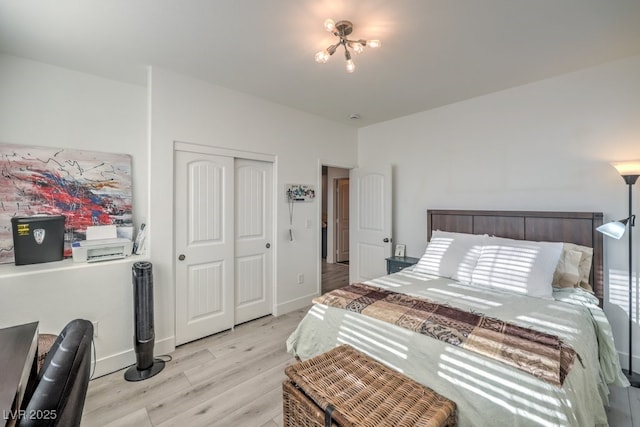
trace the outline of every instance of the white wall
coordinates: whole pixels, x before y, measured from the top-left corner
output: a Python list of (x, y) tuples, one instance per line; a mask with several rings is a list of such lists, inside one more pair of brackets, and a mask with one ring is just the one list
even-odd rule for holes
[[(286, 183), (314, 184), (318, 193), (321, 185), (320, 159), (340, 164), (356, 162), (356, 130), (327, 120), (165, 70), (154, 68), (151, 74), (150, 210), (151, 254), (156, 282), (156, 311), (168, 315), (160, 320), (163, 334), (173, 334), (174, 285), (173, 222), (173, 149), (175, 141), (206, 145), (221, 148), (268, 154), (276, 157), (274, 176), (276, 192), (276, 225), (273, 248), (275, 252), (275, 313), (280, 314), (310, 304), (310, 298), (319, 292), (320, 225), (321, 211), (318, 200), (310, 203), (296, 203), (294, 209), (294, 242), (288, 240), (289, 216), (284, 190)], [(297, 274), (304, 274), (304, 284), (297, 284)]]
[[(149, 223), (156, 296), (156, 354), (173, 349), (174, 319), (173, 249), (173, 141), (180, 141), (274, 155), (276, 188), (282, 192), (286, 183), (320, 184), (320, 164), (373, 166), (391, 163), (394, 167), (394, 242), (407, 244), (407, 255), (420, 256), (426, 244), (426, 208), (590, 210), (603, 211), (607, 220), (626, 216), (626, 186), (607, 161), (640, 157), (640, 56), (478, 98), (358, 130), (168, 71), (154, 69), (149, 88), (126, 84), (31, 61), (0, 55), (0, 142), (75, 148), (132, 154), (134, 165), (134, 215), (137, 225), (144, 219)], [(0, 266), (0, 327), (40, 319), (42, 332), (58, 332), (70, 318), (82, 317), (101, 322), (96, 343), (99, 375), (133, 363), (133, 315), (130, 272), (133, 259), (93, 265), (75, 265), (69, 261), (42, 266)], [(320, 209), (317, 203), (296, 204), (294, 223), (296, 242), (287, 241), (288, 213), (284, 197), (276, 197), (276, 313), (281, 313), (307, 304), (319, 289)], [(607, 276), (619, 271), (624, 289), (625, 242), (605, 241)], [(626, 352), (626, 322), (623, 298), (621, 309), (615, 301), (606, 301), (605, 309), (614, 327), (618, 348)], [(296, 283), (299, 272), (306, 277), (303, 286)], [(636, 232), (636, 255), (640, 254)]]
[[(609, 161), (640, 159), (640, 56), (627, 59), (488, 95), (360, 129), (358, 145), (359, 167), (372, 167), (392, 163), (394, 178), (394, 242), (406, 244), (408, 256), (421, 256), (426, 245), (426, 209), (490, 209), (576, 211), (599, 211), (604, 213), (605, 221), (627, 217), (627, 188)], [(605, 240), (605, 278), (617, 292), (609, 292), (604, 308), (614, 328), (616, 344), (621, 353), (627, 353), (627, 300), (624, 295), (627, 287), (626, 241)], [(636, 229), (634, 250), (636, 266), (640, 255), (640, 234)], [(635, 329), (634, 354), (640, 355), (640, 332)], [(635, 201), (640, 200), (637, 184), (634, 188)], [(636, 213), (640, 204), (634, 203)]]
[[(133, 160), (134, 219), (137, 225), (148, 213), (148, 190), (146, 147), (146, 91), (144, 87), (121, 83), (45, 64), (0, 54), (0, 143), (48, 146), (130, 154)], [(0, 265), (0, 327), (38, 320), (40, 324), (40, 332), (57, 334), (70, 319), (83, 318), (98, 322), (98, 336), (95, 340), (98, 363), (95, 374), (100, 375), (135, 362), (133, 347), (133, 313), (131, 271), (132, 260), (110, 262), (103, 264), (75, 264), (69, 260), (29, 266)]]
[[(320, 210), (317, 202), (296, 205), (294, 218), (295, 242), (287, 241), (288, 213), (283, 192), (285, 183), (313, 184), (320, 190), (320, 158), (339, 164), (356, 164), (356, 130), (278, 105), (162, 70), (155, 70), (147, 88), (118, 82), (33, 61), (0, 55), (0, 142), (73, 148), (131, 154), (133, 161), (134, 219), (137, 226), (144, 220), (149, 226), (150, 251), (146, 256), (154, 265), (156, 355), (171, 352), (174, 347), (173, 217), (173, 142), (179, 141), (268, 154), (276, 156), (275, 177), (278, 193), (275, 245), (276, 272), (275, 312), (280, 313), (310, 304), (310, 298), (319, 291)], [(0, 265), (0, 327), (39, 320), (41, 332), (57, 334), (70, 319), (78, 317), (100, 322), (96, 339), (97, 361), (96, 376), (134, 364), (131, 267), (135, 259), (97, 264), (74, 264), (71, 260), (30, 266)], [(299, 273), (305, 275), (305, 284), (296, 284)]]

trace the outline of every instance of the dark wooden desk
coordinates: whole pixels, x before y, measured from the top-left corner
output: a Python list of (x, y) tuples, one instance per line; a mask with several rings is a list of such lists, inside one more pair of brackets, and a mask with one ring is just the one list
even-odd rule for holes
[(0, 408), (1, 412), (0, 425), (10, 426), (14, 425), (25, 394), (28, 398), (37, 375), (38, 322), (26, 324), (0, 329)]

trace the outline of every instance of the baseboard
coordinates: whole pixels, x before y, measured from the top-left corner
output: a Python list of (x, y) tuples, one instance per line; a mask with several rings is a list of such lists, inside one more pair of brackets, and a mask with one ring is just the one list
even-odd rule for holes
[[(93, 378), (97, 378), (126, 368), (136, 363), (136, 359), (134, 349), (132, 348), (125, 351), (104, 357), (98, 359), (94, 370)], [(175, 349), (175, 336), (156, 341), (154, 347), (154, 356), (156, 357), (172, 353)]]
[[(624, 352), (618, 351), (618, 354), (621, 368), (624, 369), (628, 369), (629, 367), (629, 354), (628, 352)], [(634, 354), (633, 357), (633, 370), (636, 374), (640, 372), (640, 356)]]
[(318, 293), (314, 293), (302, 297), (279, 304), (276, 305), (274, 309), (274, 316), (283, 315), (290, 312), (302, 309), (311, 305), (312, 303), (312, 299), (318, 296)]

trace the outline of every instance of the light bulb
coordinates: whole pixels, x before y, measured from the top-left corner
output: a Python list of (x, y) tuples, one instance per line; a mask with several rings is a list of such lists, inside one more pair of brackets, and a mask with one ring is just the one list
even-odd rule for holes
[(373, 48), (375, 48), (380, 47), (381, 43), (380, 40), (368, 40), (366, 43), (367, 46)]
[(346, 70), (348, 73), (352, 73), (355, 69), (355, 65), (351, 59), (350, 59), (346, 61)]
[(335, 22), (330, 18), (329, 18), (324, 21), (324, 26), (327, 32), (333, 32), (335, 29)]
[(362, 53), (364, 50), (364, 49), (363, 45), (358, 42), (356, 42), (350, 45), (353, 50), (356, 54)]
[(327, 50), (322, 50), (324, 51), (320, 51), (315, 54), (315, 61), (319, 63), (326, 63), (328, 60), (330, 56)]

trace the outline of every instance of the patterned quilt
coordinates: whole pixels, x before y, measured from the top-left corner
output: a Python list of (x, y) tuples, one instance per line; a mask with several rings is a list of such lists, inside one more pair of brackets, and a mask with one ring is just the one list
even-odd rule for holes
[(556, 336), (526, 328), (497, 319), (436, 303), (424, 298), (415, 297), (364, 284), (354, 284), (330, 292), (314, 299), (314, 303), (340, 308), (359, 313), (406, 328), (413, 331), (500, 361), (530, 374), (556, 386), (562, 385), (578, 354)]

